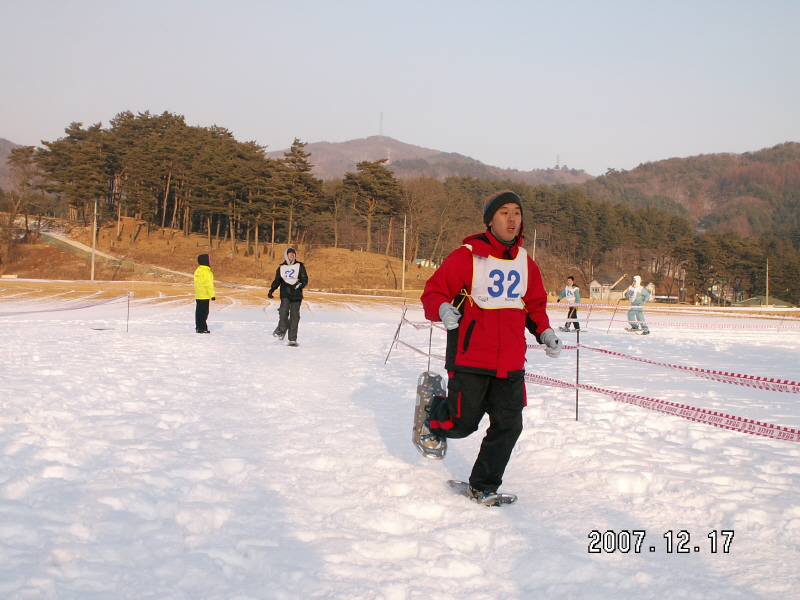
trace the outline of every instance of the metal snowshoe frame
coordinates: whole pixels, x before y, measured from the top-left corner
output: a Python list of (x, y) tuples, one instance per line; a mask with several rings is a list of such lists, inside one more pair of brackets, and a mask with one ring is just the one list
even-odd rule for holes
[(447, 484), (455, 492), (468, 498), (474, 502), (486, 506), (499, 506), (505, 504), (511, 504), (517, 501), (517, 495), (498, 492), (489, 492), (476, 494), (472, 489), (467, 482), (455, 480), (448, 480)]
[(443, 459), (446, 453), (447, 445), (446, 439), (434, 435), (425, 427), (425, 423), (428, 419), (428, 412), (430, 403), (434, 396), (446, 396), (441, 375), (427, 371), (419, 376), (417, 388), (417, 402), (415, 407), (414, 420), (412, 431), (412, 442), (422, 455), (431, 459)]

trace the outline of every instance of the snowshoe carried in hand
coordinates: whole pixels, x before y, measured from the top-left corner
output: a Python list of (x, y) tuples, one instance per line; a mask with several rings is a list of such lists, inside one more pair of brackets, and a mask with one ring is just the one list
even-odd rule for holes
[(427, 424), (429, 417), (429, 409), (432, 399), (437, 396), (446, 397), (446, 393), (442, 384), (442, 376), (432, 372), (423, 372), (418, 379), (417, 394), (412, 433), (412, 441), (414, 445), (426, 458), (441, 459), (445, 456), (447, 445), (446, 439), (435, 435), (428, 429)]

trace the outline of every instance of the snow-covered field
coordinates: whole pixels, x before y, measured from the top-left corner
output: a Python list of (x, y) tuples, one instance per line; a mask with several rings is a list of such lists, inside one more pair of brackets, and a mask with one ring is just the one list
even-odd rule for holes
[[(579, 421), (575, 420), (575, 390), (529, 385), (524, 431), (510, 463), (502, 489), (520, 495), (516, 505), (485, 509), (447, 491), (446, 479), (467, 477), (482, 435), (451, 442), (445, 461), (425, 460), (410, 444), (415, 385), (428, 360), (400, 345), (383, 364), (402, 313), (398, 302), (346, 303), (315, 296), (303, 304), (298, 349), (272, 339), (277, 307), (220, 300), (212, 305), (209, 336), (193, 333), (193, 302), (188, 292), (167, 300), (133, 299), (126, 331), (127, 302), (117, 302), (80, 310), (8, 316), (12, 312), (63, 308), (80, 302), (77, 297), (51, 296), (34, 302), (7, 287), (0, 299), (0, 487), (0, 597), (10, 599), (439, 599), (800, 598), (800, 444), (722, 430), (581, 391)], [(618, 322), (606, 333), (612, 313), (595, 311), (581, 343), (666, 363), (793, 380), (800, 379), (798, 329), (714, 329), (719, 323), (764, 324), (757, 319), (647, 315), (651, 321), (689, 321), (706, 327), (653, 326), (649, 338), (626, 334)], [(799, 395), (724, 384), (652, 365), (582, 350), (580, 382), (794, 428), (800, 427)], [(577, 351), (567, 350), (555, 361), (536, 348), (528, 354), (528, 372), (574, 382)], [(429, 332), (404, 325), (400, 338), (427, 351)], [(625, 545), (631, 531), (631, 550), (591, 553), (592, 531), (600, 532), (600, 544)], [(433, 354), (443, 353), (444, 333), (433, 331)], [(554, 326), (563, 323), (565, 308), (552, 312)], [(726, 553), (723, 530), (735, 532)], [(710, 532), (716, 532), (717, 552), (712, 554)]]

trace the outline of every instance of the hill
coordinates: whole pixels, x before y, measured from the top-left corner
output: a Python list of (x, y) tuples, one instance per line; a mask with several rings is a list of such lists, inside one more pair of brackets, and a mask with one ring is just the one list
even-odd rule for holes
[(592, 197), (627, 203), (642, 207), (654, 206), (684, 213), (699, 229), (719, 232), (735, 230), (745, 236), (774, 232), (789, 232), (800, 227), (800, 143), (789, 142), (772, 147), (742, 154), (721, 153), (643, 163), (631, 171), (611, 171), (583, 185)]
[(10, 141), (0, 137), (0, 190), (9, 190), (9, 172), (6, 163), (12, 149), (19, 147), (20, 146)]
[[(97, 259), (95, 277), (99, 281), (154, 281), (176, 283), (191, 281), (198, 253), (211, 253), (216, 278), (222, 283), (235, 286), (247, 285), (265, 287), (272, 283), (277, 265), (282, 261), (285, 244), (276, 245), (274, 259), (270, 254), (270, 244), (261, 245), (258, 261), (254, 256), (252, 244), (248, 253), (245, 244), (239, 243), (236, 256), (231, 255), (230, 244), (214, 238), (210, 249), (207, 237), (193, 234), (185, 238), (178, 230), (155, 231), (138, 236), (134, 244), (131, 239), (137, 224), (133, 218), (123, 218), (122, 234), (118, 237), (115, 223), (102, 226), (98, 236), (97, 251), (119, 258), (115, 260)], [(400, 296), (417, 298), (434, 268), (415, 266), (406, 270), (405, 295), (401, 293), (402, 275), (401, 259), (380, 254), (301, 244), (297, 246), (299, 259), (305, 262), (310, 276), (309, 290), (341, 293)], [(27, 279), (86, 280), (90, 279), (90, 257), (85, 248), (91, 245), (91, 228), (49, 219), (45, 229), (83, 244), (84, 249), (76, 248), (49, 235), (43, 235), (39, 241), (18, 245), (14, 262), (0, 264), (0, 274)]]
[[(311, 154), (311, 163), (315, 165), (313, 171), (316, 176), (322, 179), (341, 179), (346, 172), (354, 172), (358, 162), (388, 159), (388, 166), (399, 179), (411, 179), (426, 176), (441, 180), (451, 176), (470, 176), (481, 179), (518, 181), (533, 185), (546, 184), (573, 184), (589, 181), (593, 177), (576, 169), (540, 169), (529, 171), (521, 171), (490, 166), (479, 161), (456, 153), (448, 153), (408, 144), (386, 136), (371, 136), (371, 137), (336, 143), (327, 142), (309, 143), (304, 149)], [(288, 149), (266, 153), (273, 158), (281, 158)]]

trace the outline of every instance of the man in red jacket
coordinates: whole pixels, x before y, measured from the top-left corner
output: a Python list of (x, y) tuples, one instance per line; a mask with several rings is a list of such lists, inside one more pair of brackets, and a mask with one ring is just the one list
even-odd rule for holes
[(522, 430), (522, 410), (526, 403), (524, 379), (527, 342), (525, 336), (526, 327), (544, 345), (548, 357), (558, 357), (562, 345), (550, 325), (546, 310), (547, 296), (538, 267), (522, 247), (523, 231), (522, 205), (519, 197), (512, 191), (501, 191), (490, 196), (485, 203), (483, 219), (488, 231), (467, 237), (459, 248), (452, 252), (428, 281), (421, 298), (427, 319), (441, 321), (447, 330), (446, 368), (448, 372), (448, 396), (435, 398), (431, 403), (427, 425), (432, 435), (442, 438), (463, 438), (476, 431), (484, 414), (489, 414), (490, 423), (469, 479), (471, 495), (480, 500), (496, 493), (514, 446)]

